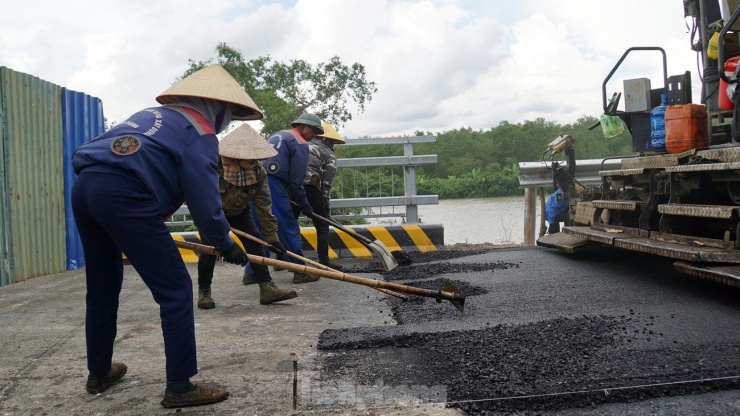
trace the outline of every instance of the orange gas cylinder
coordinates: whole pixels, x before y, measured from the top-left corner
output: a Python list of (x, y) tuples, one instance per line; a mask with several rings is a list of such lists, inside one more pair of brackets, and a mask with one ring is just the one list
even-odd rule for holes
[(686, 104), (684, 105), (676, 105), (668, 107), (665, 114), (666, 150), (670, 153), (678, 153), (692, 149), (708, 147), (708, 137), (707, 114), (705, 106), (697, 104)]

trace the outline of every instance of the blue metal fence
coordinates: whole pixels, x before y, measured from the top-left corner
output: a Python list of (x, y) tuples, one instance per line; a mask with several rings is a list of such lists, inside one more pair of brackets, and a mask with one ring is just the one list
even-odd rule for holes
[(63, 144), (64, 176), (66, 235), (67, 270), (74, 270), (85, 265), (84, 254), (71, 207), (71, 188), (76, 176), (71, 165), (71, 158), (73, 153), (78, 146), (92, 139), (105, 131), (102, 100), (80, 92), (62, 88)]

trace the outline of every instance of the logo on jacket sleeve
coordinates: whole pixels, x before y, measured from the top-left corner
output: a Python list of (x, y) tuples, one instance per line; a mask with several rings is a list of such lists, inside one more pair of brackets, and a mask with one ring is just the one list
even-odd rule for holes
[(112, 141), (110, 145), (110, 149), (116, 154), (125, 156), (130, 155), (138, 151), (141, 147), (141, 143), (140, 139), (134, 136), (121, 136)]
[(275, 174), (279, 171), (280, 167), (278, 162), (273, 161), (273, 162), (268, 163), (265, 168), (268, 174)]

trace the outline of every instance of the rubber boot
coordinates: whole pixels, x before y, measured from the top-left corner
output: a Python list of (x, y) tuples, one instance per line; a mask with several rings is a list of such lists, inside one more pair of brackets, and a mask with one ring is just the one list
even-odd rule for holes
[(199, 289), (199, 298), (197, 304), (198, 308), (203, 309), (211, 309), (215, 308), (215, 303), (211, 296), (211, 288), (207, 289)]
[(291, 299), (297, 297), (296, 291), (291, 289), (281, 289), (276, 286), (273, 282), (265, 282), (259, 283), (260, 293), (260, 304), (265, 305), (285, 300)]
[(292, 282), (295, 284), (300, 284), (305, 283), (314, 282), (320, 279), (320, 276), (304, 273), (298, 272), (294, 272)]

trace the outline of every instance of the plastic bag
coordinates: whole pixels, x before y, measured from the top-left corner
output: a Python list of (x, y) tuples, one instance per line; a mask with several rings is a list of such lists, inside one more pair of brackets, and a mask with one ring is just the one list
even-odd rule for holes
[(558, 188), (555, 193), (550, 196), (546, 203), (545, 210), (545, 218), (549, 224), (555, 224), (557, 215), (564, 211), (568, 209), (569, 205), (569, 201), (563, 197), (563, 193), (561, 188)]
[(625, 125), (623, 121), (620, 117), (603, 114), (600, 117), (600, 121), (604, 137), (607, 138), (611, 138), (617, 136), (625, 131)]

